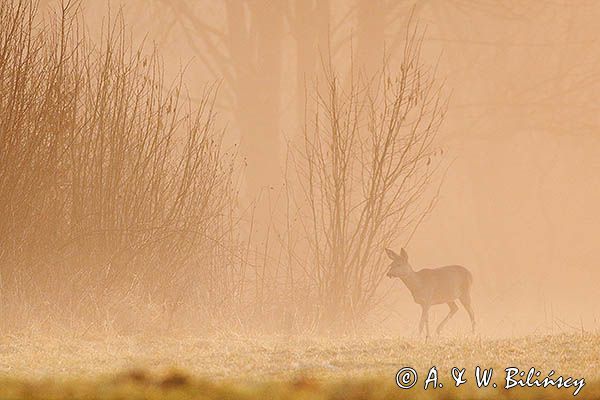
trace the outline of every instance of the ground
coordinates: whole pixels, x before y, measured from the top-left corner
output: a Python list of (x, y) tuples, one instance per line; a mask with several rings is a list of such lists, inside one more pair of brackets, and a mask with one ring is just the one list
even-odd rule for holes
[[(60, 339), (42, 336), (0, 336), (0, 399), (129, 399), (272, 398), (348, 398), (374, 399), (395, 398), (465, 398), (572, 398), (574, 389), (510, 389), (476, 388), (473, 375), (475, 367), (494, 368), (499, 386), (504, 385), (504, 368), (516, 367), (526, 371), (533, 367), (540, 371), (542, 380), (552, 370), (565, 377), (584, 378), (586, 384), (576, 398), (600, 398), (600, 356), (600, 335), (586, 333), (574, 335), (540, 336), (495, 340), (478, 337), (421, 339), (361, 337), (318, 338), (276, 337), (167, 338), (121, 337), (108, 339), (84, 340), (64, 337)], [(398, 388), (395, 382), (396, 371), (409, 365), (419, 373), (419, 383), (409, 391)], [(423, 384), (432, 365), (439, 371), (439, 380), (446, 386), (442, 389), (423, 391)], [(450, 372), (453, 367), (466, 368), (467, 383), (454, 390)]]

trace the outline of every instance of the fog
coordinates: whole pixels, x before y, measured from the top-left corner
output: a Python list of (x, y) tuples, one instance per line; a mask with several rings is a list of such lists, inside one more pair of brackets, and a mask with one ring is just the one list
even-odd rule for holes
[[(206, 276), (197, 272), (205, 253), (196, 254), (191, 268), (178, 270), (178, 275), (157, 271), (152, 280), (177, 279), (177, 285), (151, 291), (158, 304), (136, 311), (119, 303), (97, 314), (113, 322), (94, 323), (92, 330), (118, 329), (116, 319), (158, 315), (172, 303), (177, 310), (155, 320), (158, 326), (184, 315), (177, 327), (204, 326), (210, 315), (215, 330), (320, 332), (319, 318), (342, 306), (325, 301), (314, 318), (303, 314), (325, 292), (345, 289), (311, 284), (316, 279), (327, 279), (325, 261), (339, 256), (328, 254), (320, 259), (309, 236), (310, 215), (299, 210), (311, 200), (300, 177), (290, 172), (311, 154), (294, 157), (292, 148), (304, 148), (307, 136), (321, 134), (313, 126), (318, 107), (318, 90), (330, 95), (332, 70), (339, 74), (340, 88), (352, 92), (354, 76), (370, 77), (382, 72), (393, 81), (412, 52), (406, 45), (411, 39), (420, 45), (419, 62), (424, 88), (416, 90), (432, 119), (436, 139), (424, 157), (432, 159), (436, 167), (413, 179), (428, 184), (418, 189), (420, 217), (409, 224), (390, 218), (365, 252), (366, 268), (357, 261), (357, 269), (379, 274), (352, 283), (351, 290), (366, 283), (376, 306), (368, 305), (358, 319), (335, 329), (375, 332), (404, 336), (417, 336), (420, 309), (401, 280), (384, 278), (388, 262), (382, 245), (405, 250), (414, 269), (461, 264), (473, 273), (473, 302), (480, 334), (491, 337), (564, 332), (598, 331), (598, 246), (600, 235), (600, 112), (600, 43), (597, 38), (600, 3), (593, 1), (442, 1), (390, 2), (369, 0), (252, 1), (84, 0), (79, 4), (89, 39), (99, 43), (110, 25), (121, 17), (127, 39), (150, 55), (155, 48), (165, 72), (165, 86), (181, 77), (184, 95), (195, 107), (202, 104), (207, 88), (215, 88), (215, 131), (223, 132), (223, 153), (236, 153), (233, 176), (215, 175), (214, 179), (231, 179), (235, 198), (228, 204), (237, 209), (229, 217), (239, 244), (213, 245), (230, 264), (244, 256), (243, 264), (225, 273), (232, 275), (231, 286), (212, 286), (203, 281), (192, 291), (199, 302), (221, 297), (205, 293), (232, 290), (231, 306), (243, 304), (237, 312), (249, 318), (232, 327), (226, 307), (206, 310), (194, 321), (194, 303), (171, 294)], [(38, 316), (51, 296), (29, 306), (22, 321), (6, 326), (6, 330), (50, 324)], [(469, 318), (462, 308), (446, 328), (451, 336), (469, 332)], [(430, 316), (434, 325), (448, 313), (446, 305), (433, 307)], [(39, 5), (46, 18), (56, 13), (57, 5), (50, 0)], [(316, 272), (305, 272), (310, 256), (320, 260)], [(85, 307), (69, 299), (75, 320)], [(382, 235), (397, 224), (396, 237)], [(211, 263), (210, 276), (224, 272)], [(126, 333), (142, 328), (127, 324)], [(56, 324), (79, 325), (56, 318)], [(327, 152), (312, 154), (327, 161)], [(159, 266), (165, 256), (151, 257)], [(105, 316), (111, 313), (125, 313), (127, 317)], [(260, 299), (261, 307), (252, 307), (254, 299)], [(430, 105), (440, 98), (439, 110)], [(53, 260), (68, 256), (52, 253)], [(3, 313), (15, 312), (5, 305)]]

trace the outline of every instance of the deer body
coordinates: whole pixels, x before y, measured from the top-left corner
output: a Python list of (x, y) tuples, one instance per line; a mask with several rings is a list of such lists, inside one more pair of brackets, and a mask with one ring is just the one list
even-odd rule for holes
[(468, 313), (472, 324), (472, 330), (475, 331), (475, 322), (474, 313), (472, 309), (470, 291), (472, 283), (472, 274), (464, 267), (457, 265), (446, 266), (438, 268), (415, 271), (409, 263), (407, 254), (403, 248), (400, 255), (386, 248), (387, 255), (392, 261), (387, 276), (400, 278), (412, 294), (414, 301), (422, 307), (421, 320), (419, 326), (419, 334), (425, 326), (427, 338), (429, 335), (428, 311), (431, 306), (444, 303), (448, 304), (450, 310), (445, 319), (441, 321), (436, 330), (438, 335), (446, 323), (458, 310), (455, 300), (459, 300)]

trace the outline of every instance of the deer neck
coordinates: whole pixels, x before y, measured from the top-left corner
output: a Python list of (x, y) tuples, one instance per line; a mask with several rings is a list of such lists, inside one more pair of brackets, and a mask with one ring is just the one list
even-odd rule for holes
[(410, 267), (410, 272), (402, 277), (401, 278), (401, 279), (414, 296), (419, 290), (421, 286), (421, 283), (419, 277), (413, 269), (414, 268)]

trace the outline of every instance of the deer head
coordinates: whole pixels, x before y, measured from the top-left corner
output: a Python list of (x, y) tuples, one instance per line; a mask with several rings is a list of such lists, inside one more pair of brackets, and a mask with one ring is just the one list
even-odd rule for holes
[(413, 272), (412, 268), (408, 262), (408, 256), (405, 250), (402, 247), (400, 255), (399, 255), (390, 249), (385, 249), (388, 256), (392, 261), (389, 266), (389, 269), (386, 275), (390, 278), (395, 277), (401, 278), (406, 276)]

